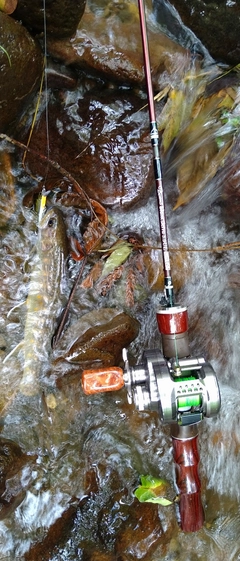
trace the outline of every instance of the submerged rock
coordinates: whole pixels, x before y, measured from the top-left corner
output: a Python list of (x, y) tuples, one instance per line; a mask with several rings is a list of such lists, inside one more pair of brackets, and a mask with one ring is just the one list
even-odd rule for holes
[(147, 559), (160, 544), (164, 534), (158, 513), (158, 508), (154, 505), (141, 504), (136, 501), (135, 500), (130, 511), (130, 516), (122, 526), (117, 536), (115, 547), (116, 560), (133, 561), (136, 559)]
[(23, 466), (29, 458), (26, 454), (24, 454), (19, 445), (13, 441), (0, 437), (0, 472), (1, 488), (3, 483), (3, 478), (8, 478), (14, 476)]
[(0, 440), (0, 520), (2, 520), (11, 514), (23, 500), (25, 495), (25, 491), (23, 488), (21, 481), (21, 477), (22, 469), (27, 463), (32, 462), (36, 459), (36, 456), (29, 456), (23, 452), (18, 444), (10, 440), (1, 437)]
[(64, 511), (60, 518), (57, 519), (50, 527), (44, 538), (40, 541), (32, 544), (28, 552), (25, 553), (24, 560), (27, 561), (48, 561), (54, 552), (55, 548), (58, 547), (66, 541), (69, 533), (73, 524), (76, 513), (77, 508), (73, 503)]
[[(48, 50), (52, 56), (64, 61), (67, 65), (71, 64), (107, 79), (124, 84), (145, 84), (139, 17), (137, 5), (133, 2), (125, 3), (105, 3), (99, 6), (98, 2), (91, 2), (87, 7), (83, 17), (74, 36), (69, 41), (53, 40), (48, 40)], [(162, 33), (150, 20), (148, 24), (148, 30), (153, 78), (155, 86), (159, 87), (158, 82), (160, 74), (166, 71), (169, 75), (177, 71), (180, 79), (182, 70), (188, 62), (188, 54), (186, 50)]]
[[(72, 174), (91, 198), (100, 201), (103, 205), (123, 210), (146, 200), (149, 196), (153, 182), (153, 171), (147, 111), (139, 111), (144, 103), (142, 99), (131, 91), (112, 90), (101, 84), (85, 83), (89, 90), (83, 92), (83, 83), (73, 94), (69, 92), (65, 97), (60, 92), (53, 97), (48, 107), (48, 121), (50, 148), (50, 158), (59, 164)], [(31, 141), (35, 151), (46, 156), (46, 117), (44, 112), (33, 132)], [(38, 157), (28, 154), (26, 160), (32, 174), (45, 177), (47, 164)], [(59, 179), (59, 173), (49, 167), (49, 177), (52, 182)], [(22, 133), (18, 136), (26, 142), (28, 137), (28, 133)]]
[[(63, 37), (70, 37), (75, 31), (84, 11), (86, 0), (75, 0), (73, 3), (72, 0), (46, 0), (46, 23), (48, 36)], [(30, 0), (18, 0), (18, 5), (13, 15), (16, 19), (21, 20), (26, 27), (35, 33), (40, 33), (44, 30), (43, 8), (43, 4), (42, 0), (35, 0), (34, 3)]]
[(1, 38), (0, 59), (0, 69), (1, 73), (0, 90), (0, 132), (4, 132), (12, 129), (16, 120), (23, 111), (29, 102), (32, 96), (39, 86), (42, 69), (43, 57), (39, 46), (22, 25), (14, 20), (10, 17), (0, 11), (0, 34)]
[(209, 50), (211, 55), (218, 61), (223, 61), (232, 64), (238, 64), (240, 59), (240, 46), (239, 29), (240, 5), (238, 1), (220, 0), (215, 1), (197, 0), (171, 0), (171, 4), (177, 9), (185, 25), (191, 29)]
[(100, 309), (87, 313), (77, 322), (73, 323), (67, 331), (65, 336), (60, 339), (59, 344), (63, 350), (60, 351), (60, 356), (71, 363), (79, 363), (85, 366), (98, 366), (117, 365), (121, 359), (122, 348), (129, 345), (138, 334), (139, 326), (139, 322), (127, 314), (111, 308), (100, 308)]

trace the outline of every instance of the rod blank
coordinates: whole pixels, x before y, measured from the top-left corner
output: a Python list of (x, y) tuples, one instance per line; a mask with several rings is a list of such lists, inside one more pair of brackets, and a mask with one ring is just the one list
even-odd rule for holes
[(150, 62), (146, 22), (145, 10), (143, 0), (138, 0), (143, 52), (144, 63), (147, 91), (150, 122), (150, 135), (153, 152), (153, 159), (156, 191), (158, 206), (158, 210), (161, 242), (162, 246), (162, 252), (164, 275), (164, 282), (166, 305), (172, 307), (174, 304), (173, 286), (171, 274), (170, 263), (166, 218), (162, 176), (160, 153), (160, 144), (155, 112), (154, 99), (151, 74)]

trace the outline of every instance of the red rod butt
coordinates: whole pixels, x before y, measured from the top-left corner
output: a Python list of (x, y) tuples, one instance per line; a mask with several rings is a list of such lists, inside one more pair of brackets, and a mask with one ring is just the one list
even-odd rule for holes
[(190, 354), (188, 338), (188, 316), (186, 307), (176, 306), (168, 308), (159, 309), (156, 315), (159, 330), (161, 334), (163, 350), (164, 357), (175, 357), (182, 358), (187, 356)]
[[(172, 425), (172, 432), (173, 452), (174, 460), (176, 464), (176, 482), (179, 492), (179, 506), (181, 522), (181, 529), (185, 532), (194, 532), (200, 530), (204, 523), (204, 512), (201, 500), (201, 484), (198, 472), (199, 456), (197, 442), (198, 437), (197, 430), (197, 425), (192, 425), (184, 427)], [(188, 432), (189, 436), (187, 439), (185, 436)]]

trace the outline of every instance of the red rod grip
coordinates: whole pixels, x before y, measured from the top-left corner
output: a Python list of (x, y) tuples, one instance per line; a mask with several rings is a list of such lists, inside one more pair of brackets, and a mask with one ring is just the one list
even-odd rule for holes
[(180, 502), (179, 504), (182, 530), (186, 532), (195, 532), (202, 528), (204, 521), (204, 513), (201, 498), (201, 484), (198, 473), (199, 456), (197, 444), (197, 435), (193, 438), (187, 439), (180, 439), (172, 438), (173, 444), (173, 452), (174, 460), (176, 463), (176, 481), (180, 496)]

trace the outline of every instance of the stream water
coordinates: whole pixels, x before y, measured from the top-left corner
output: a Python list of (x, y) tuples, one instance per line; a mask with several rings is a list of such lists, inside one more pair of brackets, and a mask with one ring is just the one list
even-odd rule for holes
[[(169, 429), (162, 425), (156, 413), (142, 412), (127, 404), (126, 390), (90, 397), (83, 395), (78, 371), (66, 368), (66, 364), (58, 366), (62, 382), (54, 388), (54, 407), (47, 407), (41, 397), (26, 398), (17, 392), (22, 373), (22, 359), (20, 350), (3, 363), (4, 356), (23, 339), (25, 318), (24, 306), (16, 307), (26, 299), (29, 277), (29, 263), (36, 240), (37, 216), (22, 206), (23, 197), (32, 186), (31, 177), (20, 167), (18, 150), (5, 143), (1, 151), (3, 175), (7, 188), (1, 217), (8, 213), (8, 221), (2, 224), (0, 262), (1, 271), (0, 286), (1, 316), (0, 320), (1, 364), (0, 396), (1, 414), (1, 437), (15, 443), (19, 448), (7, 452), (6, 443), (1, 458), (0, 560), (16, 561), (135, 561), (139, 559), (154, 561), (234, 561), (240, 560), (239, 455), (240, 451), (239, 386), (240, 286), (239, 249), (211, 251), (215, 247), (239, 241), (239, 227), (232, 228), (225, 222), (221, 199), (223, 174), (211, 181), (205, 190), (184, 207), (172, 212), (172, 193), (177, 193), (174, 181), (166, 175), (165, 185), (169, 240), (177, 289), (177, 301), (188, 308), (191, 355), (203, 356), (211, 362), (219, 380), (222, 402), (221, 411), (217, 418), (202, 421), (199, 433), (200, 473), (206, 521), (202, 530), (193, 534), (185, 534), (179, 530), (176, 507), (136, 505), (133, 495), (141, 474), (149, 474), (167, 479), (170, 486), (170, 494), (174, 492), (174, 470)], [(111, 228), (115, 232), (131, 230), (143, 236), (145, 243), (154, 247), (150, 253), (157, 275), (161, 259), (156, 199), (153, 193), (145, 204), (124, 212), (109, 211)], [(130, 346), (131, 355), (140, 360), (143, 349), (158, 348), (160, 344), (155, 317), (162, 293), (145, 287), (132, 311), (141, 324), (139, 335)], [(120, 282), (105, 298), (78, 286), (70, 316), (70, 323), (79, 316), (103, 306), (125, 308), (123, 286)], [(66, 114), (75, 120), (76, 101), (86, 94), (80, 86), (67, 97)], [(111, 103), (111, 122), (122, 117), (122, 103)], [(70, 272), (72, 279), (80, 266), (71, 262)], [(141, 126), (146, 126), (145, 114), (137, 117)], [(231, 165), (237, 165), (237, 155)], [(179, 247), (189, 249), (181, 253)]]

